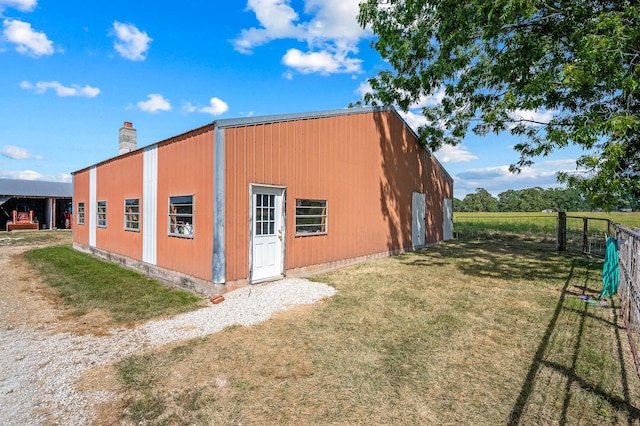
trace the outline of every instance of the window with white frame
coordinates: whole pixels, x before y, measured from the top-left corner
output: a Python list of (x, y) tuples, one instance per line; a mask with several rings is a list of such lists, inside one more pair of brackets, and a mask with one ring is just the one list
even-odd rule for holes
[(137, 197), (136, 199), (125, 199), (125, 213), (125, 230), (134, 231), (139, 231), (140, 224), (139, 220), (140, 216), (140, 201)]
[(97, 226), (100, 227), (107, 227), (107, 202), (105, 201), (98, 201), (97, 204), (97, 212), (96, 210), (97, 218)]
[(275, 229), (276, 219), (275, 215), (276, 211), (275, 200), (276, 196), (273, 194), (256, 194), (255, 217), (255, 223), (256, 235), (260, 235), (264, 236), (275, 235), (276, 230)]
[(184, 195), (182, 196), (175, 196), (169, 197), (169, 235), (181, 237), (192, 238), (194, 234), (193, 205), (193, 195)]
[(85, 203), (80, 201), (77, 205), (77, 223), (80, 224), (85, 224)]
[(325, 234), (327, 231), (327, 200), (296, 199), (296, 235), (302, 235)]

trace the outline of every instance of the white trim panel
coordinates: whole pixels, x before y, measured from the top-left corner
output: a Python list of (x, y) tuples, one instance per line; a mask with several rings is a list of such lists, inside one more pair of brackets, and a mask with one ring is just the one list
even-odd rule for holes
[(157, 146), (153, 146), (145, 149), (143, 155), (143, 190), (142, 213), (143, 250), (142, 257), (143, 262), (156, 265), (157, 259), (157, 208), (158, 178), (158, 153)]
[(214, 200), (213, 205), (213, 240), (212, 244), (213, 248), (212, 259), (212, 282), (215, 284), (224, 284), (226, 281), (226, 257), (225, 234), (225, 170), (224, 155), (225, 147), (224, 142), (225, 130), (216, 125), (214, 132), (214, 170), (213, 193)]
[(412, 247), (421, 247), (425, 245), (426, 237), (426, 194), (417, 192), (412, 192)]
[(89, 206), (85, 207), (85, 219), (88, 214), (89, 234), (89, 246), (96, 248), (96, 225), (97, 191), (97, 171), (96, 167), (91, 167), (89, 170)]
[(453, 200), (449, 198), (445, 198), (443, 205), (443, 240), (446, 241), (453, 239)]

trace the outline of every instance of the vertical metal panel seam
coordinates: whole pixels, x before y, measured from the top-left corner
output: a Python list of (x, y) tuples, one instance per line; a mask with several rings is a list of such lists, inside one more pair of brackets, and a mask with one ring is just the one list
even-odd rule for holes
[(155, 265), (157, 262), (157, 213), (158, 165), (158, 154), (157, 145), (145, 148), (143, 155), (143, 221), (142, 229), (143, 235), (143, 262)]
[(89, 220), (89, 247), (96, 247), (96, 208), (97, 196), (97, 170), (95, 166), (89, 169), (89, 208), (84, 210), (88, 210)]
[[(71, 200), (72, 212), (74, 212), (74, 216), (72, 218), (71, 229), (72, 237), (72, 241), (75, 242), (76, 240), (75, 230), (78, 228), (76, 226), (78, 219), (77, 215), (78, 215), (77, 209), (76, 198), (76, 176), (75, 172), (72, 176), (72, 185), (73, 191)], [(76, 223), (72, 223), (75, 219)], [(86, 206), (85, 208), (85, 215), (86, 213)]]
[(218, 284), (224, 284), (226, 281), (226, 268), (225, 235), (224, 229), (225, 221), (225, 186), (224, 171), (225, 167), (224, 140), (224, 134), (225, 130), (215, 125), (214, 132), (214, 159), (213, 194), (214, 200), (213, 243), (212, 266), (212, 282)]

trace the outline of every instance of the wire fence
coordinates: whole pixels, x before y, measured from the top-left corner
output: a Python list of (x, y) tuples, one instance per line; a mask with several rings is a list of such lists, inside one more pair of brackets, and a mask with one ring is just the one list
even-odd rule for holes
[(454, 238), (460, 240), (488, 240), (529, 239), (550, 242), (556, 241), (558, 245), (558, 250), (584, 254), (596, 257), (604, 257), (606, 249), (606, 238), (614, 235), (613, 222), (607, 219), (578, 216), (568, 216), (561, 212), (556, 214), (540, 215), (533, 214), (529, 215), (454, 215)]
[(619, 279), (618, 296), (620, 300), (620, 314), (624, 319), (628, 337), (638, 376), (640, 379), (640, 356), (638, 352), (640, 348), (640, 229), (631, 230), (608, 219), (580, 216), (569, 216), (560, 211), (557, 215), (471, 215), (454, 216), (454, 238), (459, 240), (514, 239), (529, 239), (547, 242), (556, 242), (557, 250), (571, 252), (593, 257), (604, 258), (606, 254), (606, 246), (607, 238), (611, 237), (616, 239), (618, 250), (618, 271)]
[(606, 238), (615, 236), (615, 231), (614, 224), (610, 219), (597, 218), (582, 216), (569, 216), (562, 212), (558, 212), (558, 250), (574, 252), (604, 258), (606, 250)]
[(638, 355), (638, 348), (640, 344), (640, 231), (638, 228), (634, 231), (617, 224), (615, 226), (618, 245), (618, 267), (620, 284), (618, 293), (620, 298), (621, 314), (624, 319), (628, 337), (635, 364), (638, 377), (640, 377), (640, 358)]
[(555, 240), (557, 233), (557, 215), (547, 215), (543, 216), (537, 215), (481, 215), (463, 216), (454, 214), (454, 238), (460, 240), (465, 240), (518, 239), (526, 238), (548, 240)]

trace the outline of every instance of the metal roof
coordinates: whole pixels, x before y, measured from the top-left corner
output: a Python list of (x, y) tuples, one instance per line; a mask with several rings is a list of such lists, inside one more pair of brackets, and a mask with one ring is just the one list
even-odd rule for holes
[(396, 111), (393, 107), (388, 106), (376, 107), (367, 106), (367, 107), (348, 108), (322, 111), (295, 113), (272, 115), (258, 116), (238, 118), (222, 119), (214, 121), (216, 126), (221, 128), (247, 126), (268, 123), (309, 119), (346, 115), (350, 115), (381, 111)]
[(73, 195), (73, 183), (26, 180), (6, 179), (0, 179), (0, 197), (5, 197), (9, 196), (14, 197), (62, 197), (71, 198)]
[[(393, 106), (366, 106), (360, 107), (308, 112), (282, 114), (259, 116), (236, 118), (222, 119), (214, 121), (209, 125), (213, 124), (216, 128), (224, 128), (246, 126), (287, 121), (310, 119), (346, 115), (351, 115), (375, 112), (392, 111), (411, 133), (419, 140), (417, 133), (408, 124)], [(110, 161), (119, 156), (117, 156), (76, 171), (71, 174), (74, 174), (87, 169)], [(139, 147), (134, 151), (122, 155), (127, 155), (131, 153), (146, 149), (162, 142), (162, 140), (143, 147)], [(437, 159), (434, 155), (433, 157), (448, 177), (453, 181), (452, 177)], [(425, 150), (431, 153), (427, 146), (423, 146)], [(166, 140), (170, 140), (179, 137), (179, 135)]]
[[(236, 118), (222, 119), (214, 121), (208, 124), (181, 134), (168, 138), (163, 141), (155, 142), (126, 153), (111, 157), (107, 159), (75, 171), (72, 174), (106, 163), (122, 156), (129, 155), (180, 137), (194, 131), (205, 128), (212, 125), (218, 128), (224, 128), (246, 126), (269, 123), (298, 120), (319, 118), (335, 116), (360, 114), (379, 111), (394, 111), (399, 118), (404, 122), (402, 118), (392, 106), (366, 106), (360, 107), (308, 112), (281, 114)], [(415, 132), (405, 123), (408, 129), (415, 134)]]

